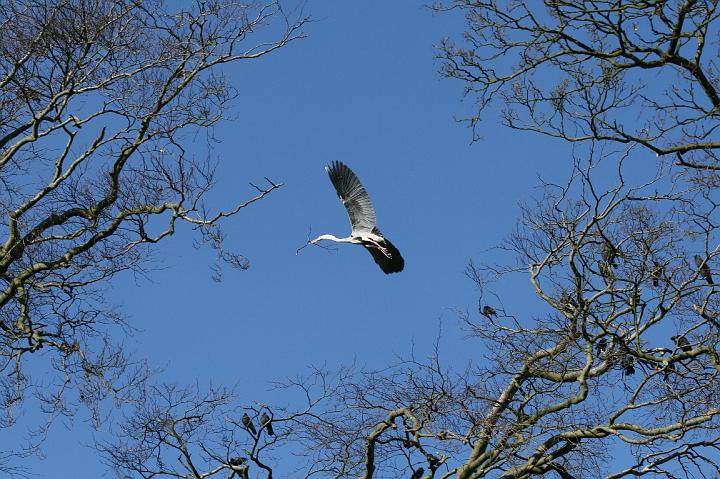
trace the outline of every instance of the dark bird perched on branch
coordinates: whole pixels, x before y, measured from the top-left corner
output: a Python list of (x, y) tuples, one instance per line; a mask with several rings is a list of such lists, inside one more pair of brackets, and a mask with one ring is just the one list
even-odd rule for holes
[(360, 244), (370, 253), (375, 261), (386, 274), (401, 272), (404, 268), (404, 260), (399, 251), (388, 239), (384, 237), (376, 225), (376, 215), (369, 196), (357, 177), (349, 167), (338, 161), (334, 161), (325, 168), (339, 196), (348, 213), (352, 228), (350, 237), (340, 238), (330, 234), (321, 235), (314, 239), (309, 241), (310, 245), (322, 240), (328, 240), (344, 243)]
[(253, 435), (257, 435), (257, 432), (250, 417), (245, 413), (244, 412), (242, 419), (243, 424)]
[(695, 255), (694, 258), (696, 264), (702, 277), (710, 284), (714, 284), (713, 278), (710, 269), (707, 264), (707, 262), (702, 259), (699, 255)]
[(679, 348), (684, 352), (688, 352), (692, 350), (692, 348), (688, 340), (683, 336), (675, 335), (677, 336), (673, 336), (669, 339), (673, 340), (677, 348)]
[(617, 265), (616, 259), (618, 255), (618, 249), (613, 245), (609, 241), (605, 240), (602, 247), (602, 258), (608, 265), (612, 267), (616, 267)]
[(264, 412), (261, 417), (261, 429), (266, 428), (268, 434), (270, 435), (274, 435), (274, 431), (272, 426), (271, 419), (268, 414)]
[(420, 479), (424, 473), (424, 469), (421, 467), (420, 467), (414, 471), (411, 477), (411, 479)]
[(632, 375), (635, 373), (634, 362), (635, 362), (633, 357), (629, 355), (625, 355), (623, 358), (622, 363), (622, 367), (625, 375)]
[(489, 318), (493, 316), (497, 316), (497, 313), (495, 309), (488, 305), (486, 305), (482, 307), (481, 313), (485, 316)]
[(241, 478), (247, 479), (248, 475), (248, 470), (247, 459), (243, 457), (234, 457), (229, 459), (228, 463), (232, 472), (228, 477), (228, 479), (231, 479), (237, 476)]
[(663, 275), (663, 266), (657, 262), (655, 262), (654, 267), (651, 273), (652, 281), (653, 286), (655, 287), (659, 286), (659, 282)]
[(666, 381), (668, 380), (671, 373), (675, 371), (675, 367), (674, 363), (670, 362), (669, 361), (663, 369), (663, 380)]
[(603, 337), (604, 338), (600, 338), (596, 345), (596, 348), (598, 355), (602, 355), (607, 351), (608, 347), (608, 343), (607, 338)]

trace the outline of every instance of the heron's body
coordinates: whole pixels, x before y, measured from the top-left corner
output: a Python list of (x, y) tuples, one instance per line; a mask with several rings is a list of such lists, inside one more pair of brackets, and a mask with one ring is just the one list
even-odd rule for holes
[(338, 161), (336, 161), (325, 167), (339, 197), (345, 206), (349, 216), (352, 228), (350, 236), (342, 238), (329, 234), (325, 234), (313, 239), (311, 243), (326, 240), (342, 243), (360, 244), (368, 250), (375, 261), (386, 274), (401, 272), (404, 268), (404, 261), (398, 249), (386, 238), (382, 234), (376, 225), (376, 218), (374, 209), (367, 193), (357, 177), (349, 167)]

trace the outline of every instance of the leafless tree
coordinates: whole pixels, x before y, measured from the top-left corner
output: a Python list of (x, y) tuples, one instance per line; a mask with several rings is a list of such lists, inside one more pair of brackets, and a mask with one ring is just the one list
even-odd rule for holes
[[(199, 233), (199, 241), (209, 244), (224, 262), (241, 269), (249, 267), (246, 258), (225, 248), (219, 222), (282, 186), (271, 181), (221, 209), (207, 207), (203, 198), (213, 186), (216, 160), (185, 148), (202, 133), (211, 141), (212, 127), (222, 119), (227, 104), (237, 95), (221, 70), (225, 63), (258, 59), (303, 36), (304, 17), (289, 18), (276, 2), (245, 3), (226, 0), (199, 0), (179, 3), (156, 0), (11, 0), (0, 4), (0, 230), (4, 238), (0, 244), (0, 393), (3, 409), (2, 428), (13, 425), (16, 412), (32, 394), (48, 418), (72, 413), (80, 402), (93, 408), (105, 396), (120, 400), (148, 375), (144, 365), (130, 360), (119, 346), (106, 340), (108, 327), (127, 327), (103, 296), (103, 287), (120, 271), (130, 270), (142, 274), (156, 243), (174, 234), (179, 224), (187, 224)], [(55, 370), (50, 383), (37, 384), (28, 370)]]
[(476, 100), (477, 111), (467, 118), (473, 127), (495, 98), (501, 99), (504, 105), (503, 116), (506, 124), (516, 129), (539, 132), (571, 141), (602, 140), (641, 145), (658, 155), (671, 155), (679, 163), (690, 167), (719, 169), (717, 127), (720, 108), (717, 32), (719, 13), (716, 0), (583, 0), (579, 1), (547, 0), (534, 2), (450, 0), (435, 9), (458, 9), (464, 12), (467, 26), (461, 41), (443, 40), (439, 49), (444, 65), (442, 72), (445, 76), (462, 80), (469, 96)]
[[(529, 478), (718, 477), (720, 473), (720, 285), (715, 284), (720, 263), (717, 146), (713, 136), (717, 123), (714, 63), (717, 53), (716, 1), (472, 1), (458, 0), (437, 8), (462, 9), (468, 22), (462, 45), (445, 42), (439, 46), (446, 75), (463, 80), (482, 113), (496, 96), (505, 102), (504, 120), (511, 127), (550, 135), (576, 144), (567, 181), (543, 181), (537, 196), (524, 205), (516, 228), (486, 262), (471, 263), (466, 271), (481, 293), (477, 311), (461, 312), (460, 318), (477, 350), (476, 359), (463, 366), (445, 363), (439, 341), (429, 358), (411, 356), (385, 368), (339, 375), (325, 398), (293, 423), (293, 439), (305, 452), (306, 476), (378, 478)], [(515, 291), (524, 286), (535, 292), (535, 303), (518, 302)], [(637, 161), (649, 148), (660, 157), (651, 166)], [(249, 477), (273, 477), (254, 466)], [(469, 119), (474, 126), (480, 119), (479, 113)]]
[[(300, 457), (295, 461), (290, 459), (294, 454), (303, 455), (307, 424), (322, 420), (315, 411), (329, 412), (332, 405), (331, 400), (337, 393), (337, 384), (341, 384), (348, 371), (332, 374), (316, 369), (309, 376), (293, 379), (277, 385), (275, 394), (285, 393), (296, 409), (269, 406), (258, 402), (239, 407), (240, 399), (233, 389), (223, 388), (178, 387), (174, 385), (148, 386), (134, 403), (128, 419), (112, 432), (113, 440), (98, 441), (97, 448), (110, 468), (119, 477), (170, 477), (192, 479), (212, 478), (216, 477), (244, 479), (251, 477), (276, 477), (278, 466), (292, 472), (292, 477), (309, 477), (315, 472), (313, 465)], [(268, 415), (269, 421), (261, 427), (261, 417)], [(274, 429), (273, 434), (268, 433), (268, 425)]]
[[(706, 181), (716, 181), (714, 172), (687, 177), (686, 171), (664, 164), (651, 173), (635, 168), (628, 152), (590, 151), (588, 158), (576, 159), (570, 180), (564, 184), (543, 183), (542, 195), (525, 206), (517, 228), (493, 257), (498, 264), (470, 265), (468, 273), (482, 291), (481, 304), (493, 304), (497, 314), (463, 313), (461, 317), (479, 354), (465, 369), (443, 363), (439, 346), (429, 360), (412, 357), (391, 367), (348, 377), (338, 390), (334, 408), (305, 424), (317, 469), (332, 477), (395, 477), (472, 478), (487, 477), (524, 478), (542, 476), (567, 478), (674, 477), (715, 477), (720, 471), (720, 376), (718, 287), (708, 283), (692, 258), (698, 253), (711, 270), (718, 270), (717, 211)], [(527, 278), (538, 299), (531, 309), (507, 294), (509, 284), (517, 288), (517, 278)], [(608, 244), (617, 252), (613, 267), (606, 259)], [(510, 267), (500, 256), (508, 252)]]

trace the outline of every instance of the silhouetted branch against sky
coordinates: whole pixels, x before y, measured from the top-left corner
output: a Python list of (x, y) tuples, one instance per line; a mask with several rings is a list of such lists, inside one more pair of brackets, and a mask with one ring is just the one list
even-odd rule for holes
[(103, 297), (103, 291), (119, 272), (131, 270), (144, 275), (157, 244), (175, 233), (181, 223), (197, 229), (227, 265), (247, 269), (247, 259), (224, 248), (220, 223), (283, 185), (269, 180), (263, 185), (241, 189), (223, 204), (206, 205), (204, 199), (215, 183), (215, 162), (208, 146), (206, 157), (192, 146), (199, 132), (212, 132), (237, 94), (223, 72), (223, 64), (260, 59), (304, 36), (305, 17), (288, 18), (276, 2), (248, 4), (222, 0), (178, 2), (119, 0), (85, 0), (5, 2), (0, 8), (0, 234), (0, 356), (2, 360), (2, 399), (6, 413), (3, 426), (10, 426), (36, 383), (26, 364), (32, 355), (56, 375), (52, 385), (36, 395), (50, 420), (59, 414), (72, 415), (75, 408), (64, 398), (72, 391), (74, 401), (94, 408), (100, 399), (110, 397), (121, 400), (148, 376), (145, 366), (130, 360), (121, 346), (106, 338), (109, 325), (123, 325), (123, 319)]
[(718, 10), (716, 2), (709, 0), (653, 1), (586, 1), (500, 2), (455, 0), (435, 7), (439, 10), (450, 8), (461, 10), (465, 14), (467, 28), (462, 37), (453, 34), (439, 44), (443, 76), (460, 80), (478, 108), (466, 120), (474, 126), (491, 103), (497, 100), (504, 104), (502, 118), (508, 126), (521, 130), (538, 132), (572, 142), (601, 140), (641, 146), (660, 156), (667, 155), (685, 167), (718, 169), (716, 153), (720, 147), (716, 133), (720, 104), (716, 51)]
[[(1, 300), (5, 404), (72, 415), (84, 402), (99, 431), (93, 445), (116, 477), (233, 478), (313, 477), (396, 478), (531, 478), (713, 477), (720, 472), (719, 295), (717, 112), (718, 4), (710, 0), (566, 1), (450, 1), (434, 7), (435, 23), (455, 14), (435, 49), (442, 75), (463, 86), (472, 105), (468, 120), (477, 141), (469, 158), (454, 162), (462, 137), (442, 128), (451, 118), (417, 118), (446, 102), (438, 83), (415, 75), (413, 26), (394, 21), (415, 13), (395, 4), (367, 12), (354, 5), (322, 6), (349, 23), (324, 30), (312, 56), (283, 55), (294, 75), (315, 74), (298, 89), (286, 70), (269, 65), (260, 117), (275, 96), (282, 98), (271, 111), (274, 143), (255, 150), (272, 165), (272, 156), (290, 155), (279, 165), (301, 179), (288, 210), (266, 223), (257, 219), (245, 234), (266, 246), (263, 269), (250, 281), (237, 283), (213, 306), (209, 290), (169, 292), (175, 311), (152, 344), (172, 360), (165, 375), (150, 376), (151, 368), (103, 334), (108, 323), (125, 324), (106, 302), (101, 289), (125, 269), (145, 274), (147, 255), (181, 223), (190, 223), (221, 260), (246, 269), (246, 258), (226, 251), (218, 222), (282, 186), (273, 176), (227, 207), (204, 201), (214, 183), (215, 163), (198, 159), (186, 132), (218, 126), (235, 91), (215, 66), (234, 60), (259, 58), (303, 35), (304, 16), (291, 21), (276, 4), (253, 6), (197, 1), (189, 12), (167, 13), (159, 2), (67, 1), (55, 8), (7, 7), (2, 18), (9, 26), (24, 14), (36, 28), (0, 28), (5, 63), (2, 104), (5, 114), (0, 170), (5, 238), (0, 265), (4, 290)], [(397, 214), (384, 194), (383, 224), (394, 224), (408, 268), (387, 277), (340, 247), (337, 254), (291, 254), (303, 239), (309, 209), (315, 225), (333, 194), (320, 166), (335, 158), (302, 159), (316, 147), (325, 155), (368, 156), (358, 168), (369, 185), (384, 185), (406, 209)], [(29, 401), (31, 378), (23, 371), (28, 358), (48, 358), (58, 380)], [(252, 383), (268, 384), (275, 362), (305, 368), (310, 357), (328, 363), (303, 375), (289, 370), (263, 394)], [(458, 294), (470, 307), (454, 307), (452, 320), (435, 333), (434, 313)], [(472, 255), (465, 272), (479, 299), (452, 281)], [(506, 203), (520, 196), (516, 221), (508, 221)], [(300, 97), (293, 111), (277, 85)], [(527, 185), (526, 169), (541, 169), (533, 190)], [(500, 223), (506, 239), (486, 249)], [(112, 398), (119, 409), (108, 414), (100, 407)], [(237, 386), (211, 385), (220, 376)], [(365, 85), (384, 73), (380, 88)], [(392, 33), (396, 44), (374, 42)], [(9, 471), (17, 458), (3, 455)]]

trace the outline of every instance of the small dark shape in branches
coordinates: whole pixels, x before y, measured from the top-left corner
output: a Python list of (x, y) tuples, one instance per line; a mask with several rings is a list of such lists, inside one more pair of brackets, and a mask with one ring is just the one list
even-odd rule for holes
[(622, 366), (624, 373), (624, 374), (629, 376), (634, 374), (635, 373), (635, 369), (634, 364), (635, 362), (633, 357), (629, 355), (625, 355), (622, 361)]
[(570, 313), (574, 313), (578, 311), (578, 304), (572, 297), (569, 293), (566, 292), (561, 295), (560, 301), (565, 310)]
[(677, 348), (679, 348), (684, 352), (688, 352), (692, 350), (692, 348), (689, 342), (686, 337), (679, 335), (675, 335), (677, 336), (673, 336), (669, 339), (673, 340)]
[(654, 287), (658, 287), (659, 285), (660, 280), (663, 276), (664, 270), (663, 266), (657, 262), (655, 262), (654, 265), (651, 275), (652, 279), (652, 283)]
[(596, 345), (596, 349), (599, 356), (605, 354), (608, 348), (608, 342), (607, 338), (604, 337), (599, 339)]
[(251, 419), (246, 412), (245, 414), (244, 412), (242, 419), (243, 424), (248, 430), (248, 431), (252, 433), (252, 435), (257, 435), (257, 431)]
[(268, 434), (270, 435), (274, 435), (274, 431), (272, 425), (271, 419), (269, 415), (268, 414), (264, 412), (261, 417), (261, 428), (266, 428)]
[(486, 305), (482, 307), (481, 314), (482, 314), (487, 317), (490, 318), (493, 316), (497, 316), (497, 314), (496, 310), (492, 307), (488, 305)]
[(670, 374), (675, 372), (676, 371), (675, 366), (675, 364), (671, 362), (668, 362), (666, 366), (663, 369), (664, 373), (663, 374), (663, 379), (664, 381), (668, 381)]
[(608, 241), (604, 241), (602, 249), (602, 257), (605, 263), (612, 267), (617, 267), (617, 263), (616, 260), (619, 253), (617, 248)]
[(703, 260), (699, 255), (695, 255), (694, 259), (697, 266), (701, 275), (705, 280), (709, 284), (714, 284), (713, 278), (709, 267), (706, 261)]

